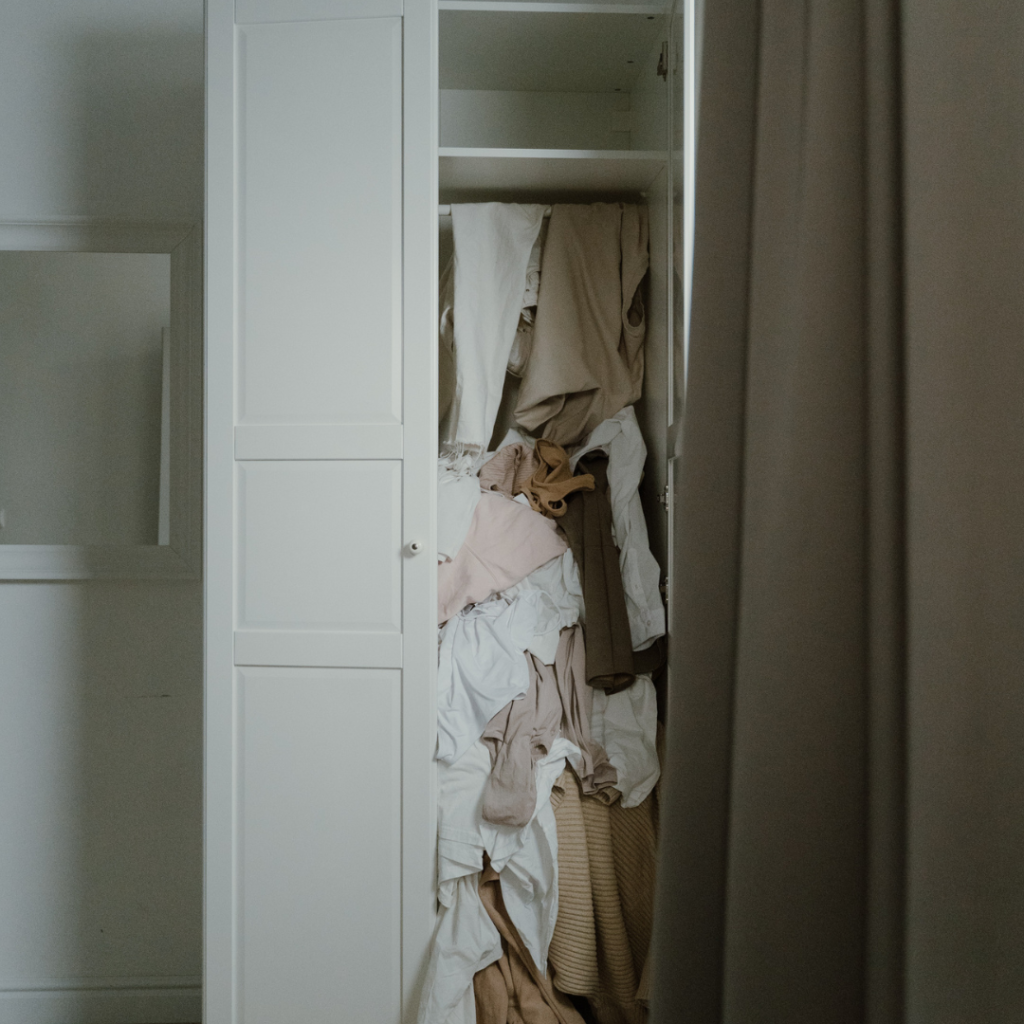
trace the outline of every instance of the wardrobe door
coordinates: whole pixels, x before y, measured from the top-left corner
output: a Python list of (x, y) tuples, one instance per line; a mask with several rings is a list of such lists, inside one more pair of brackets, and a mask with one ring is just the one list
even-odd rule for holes
[(433, 346), (436, 201), (433, 29), (430, 0), (361, 0), (208, 0), (207, 423), (206, 1024), (336, 1024), (338, 1020), (398, 1022), (407, 1003), (432, 928), (432, 717), (436, 647), (434, 550), (436, 363)]

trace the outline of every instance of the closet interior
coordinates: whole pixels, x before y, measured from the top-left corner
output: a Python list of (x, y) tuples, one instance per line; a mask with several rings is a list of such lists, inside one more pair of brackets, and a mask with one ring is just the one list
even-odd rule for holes
[[(661, 727), (667, 675), (667, 584), (671, 543), (669, 438), (673, 404), (673, 325), (670, 34), (663, 6), (442, 0), (439, 4), (439, 422), (438, 922), (418, 1018), (421, 1024), (507, 1021), (614, 1024), (646, 1021)], [(522, 301), (509, 302), (509, 279), (521, 274)]]
[(643, 395), (635, 410), (649, 452), (641, 488), (653, 553), (667, 576), (669, 565), (667, 498), (669, 459), (667, 439), (674, 409), (672, 328), (673, 302), (672, 203), (669, 150), (672, 119), (669, 65), (675, 61), (665, 6), (658, 4), (496, 2), (492, 0), (439, 0), (439, 268), (444, 269), (454, 249), (450, 204), (484, 202), (551, 203), (636, 202), (648, 209), (650, 268), (643, 283), (646, 318)]

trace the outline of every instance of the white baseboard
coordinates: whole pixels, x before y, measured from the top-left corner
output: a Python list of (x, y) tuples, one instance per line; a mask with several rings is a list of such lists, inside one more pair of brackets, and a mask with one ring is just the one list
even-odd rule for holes
[(0, 985), (0, 1024), (197, 1024), (201, 1020), (202, 1000), (200, 978), (134, 979), (133, 978), (34, 982), (22, 985), (8, 984)]

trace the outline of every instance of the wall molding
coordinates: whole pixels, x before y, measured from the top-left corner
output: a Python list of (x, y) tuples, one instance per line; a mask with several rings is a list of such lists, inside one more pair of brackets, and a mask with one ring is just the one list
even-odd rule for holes
[(53, 979), (35, 979), (23, 981), (0, 981), (0, 1019), (5, 1024), (196, 1024), (202, 1019), (202, 979), (197, 976), (163, 976)]

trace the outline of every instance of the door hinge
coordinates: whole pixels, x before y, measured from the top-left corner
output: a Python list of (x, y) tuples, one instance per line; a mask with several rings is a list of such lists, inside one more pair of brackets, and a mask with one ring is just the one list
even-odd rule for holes
[(670, 498), (669, 486), (666, 484), (663, 490), (658, 496), (658, 500), (663, 506), (666, 512), (669, 512)]
[(669, 68), (668, 51), (668, 42), (663, 40), (657, 67), (657, 75), (667, 81)]

